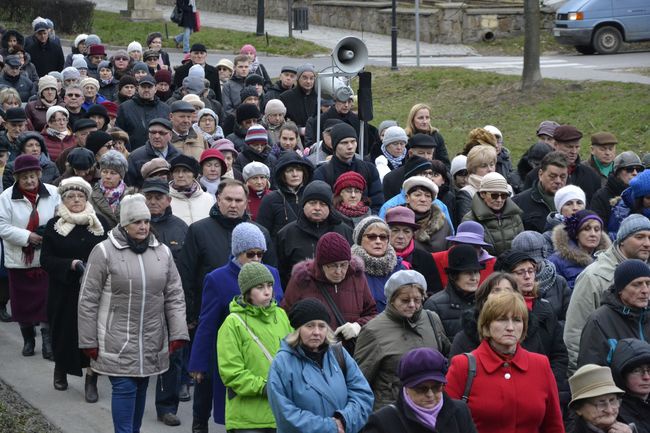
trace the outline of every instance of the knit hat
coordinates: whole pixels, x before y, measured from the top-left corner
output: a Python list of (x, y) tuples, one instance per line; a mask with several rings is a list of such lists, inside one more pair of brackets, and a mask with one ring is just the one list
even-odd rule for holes
[(46, 75), (38, 79), (38, 95), (41, 95), (42, 91), (46, 89), (57, 89), (57, 82), (56, 78), (48, 75)]
[(259, 97), (257, 90), (254, 86), (244, 86), (240, 91), (240, 100), (243, 101), (250, 97)]
[(261, 263), (255, 262), (248, 262), (242, 266), (238, 276), (238, 284), (242, 295), (244, 295), (253, 288), (264, 283), (274, 283), (274, 277), (266, 266)]
[(236, 117), (237, 123), (241, 124), (244, 121), (250, 119), (258, 119), (262, 116), (256, 104), (245, 103), (238, 106), (236, 110)]
[(86, 140), (86, 144), (85, 148), (91, 151), (96, 155), (100, 149), (113, 139), (113, 137), (105, 131), (97, 130), (98, 131), (93, 131), (87, 136)]
[(485, 125), (483, 129), (493, 134), (497, 142), (502, 142), (503, 140), (503, 135), (500, 130), (496, 127), (492, 125)]
[(386, 146), (399, 141), (406, 143), (408, 141), (408, 137), (404, 129), (398, 126), (390, 126), (385, 130), (384, 137), (382, 141), (382, 145)]
[(636, 200), (650, 195), (650, 170), (644, 170), (631, 180), (629, 186), (632, 192), (633, 198)]
[(383, 131), (392, 126), (398, 126), (397, 122), (393, 120), (383, 120), (379, 125), (377, 129), (378, 134), (381, 135), (382, 131)]
[(319, 180), (313, 180), (305, 186), (300, 202), (300, 206), (303, 207), (308, 202), (312, 200), (319, 200), (327, 204), (331, 210), (332, 204), (332, 190), (329, 184), (323, 181)]
[(410, 209), (404, 206), (396, 206), (387, 210), (385, 216), (386, 223), (390, 226), (395, 225), (400, 225), (410, 227), (416, 230), (420, 228), (419, 224), (415, 223), (415, 213)]
[(417, 271), (413, 270), (401, 270), (392, 274), (385, 284), (384, 289), (384, 293), (386, 300), (390, 302), (392, 297), (400, 287), (413, 284), (420, 286), (423, 297), (426, 294), (427, 284), (423, 275)]
[(201, 109), (205, 108), (205, 104), (200, 98), (198, 95), (189, 93), (182, 98), (182, 101), (190, 103), (195, 109), (197, 107), (201, 107)]
[(539, 232), (527, 230), (520, 233), (514, 238), (511, 244), (512, 249), (525, 253), (533, 257), (538, 264), (548, 256), (547, 241), (543, 234), (539, 233)]
[(412, 176), (404, 181), (402, 187), (403, 191), (408, 195), (409, 191), (418, 186), (423, 187), (431, 192), (433, 201), (435, 200), (439, 191), (438, 186), (431, 180), (426, 177), (422, 176)]
[(366, 182), (363, 176), (356, 172), (352, 171), (348, 171), (339, 176), (334, 184), (334, 195), (336, 196), (340, 195), (341, 191), (346, 188), (353, 187), (358, 189), (363, 192), (366, 188)]
[(139, 61), (137, 61), (133, 64), (132, 71), (134, 73), (138, 71), (142, 71), (148, 73), (149, 71), (148, 65), (146, 63)]
[(278, 99), (271, 99), (266, 103), (265, 110), (265, 115), (276, 114), (281, 114), (285, 115), (287, 111), (286, 107), (282, 101)]
[(258, 249), (264, 251), (268, 250), (267, 249), (266, 241), (264, 235), (258, 226), (252, 223), (246, 222), (240, 223), (233, 229), (231, 237), (231, 253), (233, 257), (236, 257), (242, 253), (252, 249)]
[(22, 172), (29, 171), (42, 171), (39, 161), (37, 157), (27, 154), (22, 154), (17, 156), (14, 162), (13, 174), (14, 176)]
[(118, 85), (118, 90), (121, 90), (124, 86), (129, 85), (138, 86), (138, 82), (133, 76), (126, 74), (128, 75), (123, 75), (120, 79)]
[(512, 272), (516, 266), (523, 262), (529, 261), (527, 262), (537, 263), (534, 257), (529, 254), (525, 252), (510, 249), (501, 254), (498, 258), (494, 265), (494, 271)]
[(407, 149), (418, 148), (436, 148), (436, 143), (434, 139), (431, 135), (420, 133), (418, 133), (409, 138), (407, 145)]
[(538, 136), (542, 135), (546, 135), (550, 137), (553, 137), (555, 130), (559, 125), (560, 124), (554, 121), (547, 120), (541, 122), (538, 127), (536, 134)]
[(228, 69), (232, 72), (234, 70), (234, 66), (233, 62), (228, 59), (224, 58), (223, 58), (219, 60), (215, 67), (224, 67)]
[(65, 68), (62, 71), (62, 76), (64, 81), (74, 79), (78, 80), (79, 78), (80, 80), (80, 74), (78, 70), (74, 67), (70, 66)]
[(170, 170), (170, 164), (165, 159), (161, 157), (157, 157), (152, 159), (144, 164), (141, 168), (141, 174), (143, 179), (146, 179), (152, 176), (166, 172), (167, 175)]
[(128, 166), (127, 159), (118, 151), (114, 150), (110, 150), (101, 157), (99, 163), (100, 169), (111, 169), (119, 173), (122, 179), (124, 179)]
[(555, 209), (559, 212), (564, 205), (568, 202), (572, 200), (579, 200), (586, 204), (586, 198), (585, 193), (580, 187), (573, 185), (566, 185), (558, 190), (554, 195), (554, 199)]
[(101, 41), (101, 40), (98, 35), (94, 34), (90, 34), (86, 37), (85, 42), (85, 43), (87, 47), (94, 45), (103, 43)]
[(304, 298), (292, 306), (288, 315), (291, 326), (296, 330), (305, 324), (315, 320), (320, 320), (329, 323), (330, 321), (330, 316), (325, 306), (316, 298)]
[(638, 172), (643, 171), (644, 167), (640, 158), (635, 152), (631, 151), (625, 151), (616, 156), (614, 160), (614, 164), (613, 168), (614, 174), (617, 174), (619, 170), (630, 167), (637, 167)]
[(98, 68), (98, 72), (102, 70), (100, 69), (109, 69), (111, 72), (112, 74), (112, 68), (111, 70), (110, 62), (107, 60), (102, 60), (98, 65), (97, 70)]
[(80, 191), (84, 193), (87, 199), (91, 196), (92, 188), (90, 184), (82, 178), (78, 176), (74, 176), (62, 180), (59, 185), (58, 190), (60, 196), (61, 196), (68, 191), (74, 190), (75, 191)]
[(478, 271), (484, 269), (485, 265), (481, 264), (478, 259), (478, 255), (474, 246), (466, 244), (459, 244), (450, 248), (448, 254), (448, 265), (445, 269), (445, 272), (449, 273), (451, 271), (459, 272), (468, 271)]
[(297, 67), (297, 77), (295, 78), (299, 79), (303, 73), (308, 72), (316, 73), (314, 65), (310, 64), (303, 64)]
[(485, 231), (484, 233), (484, 228), (481, 224), (475, 221), (464, 221), (458, 226), (456, 235), (446, 237), (447, 241), (462, 244), (476, 245), (484, 247), (491, 247), (492, 245), (484, 241)]
[(256, 50), (254, 46), (250, 44), (246, 44), (242, 46), (240, 50), (240, 54), (250, 54), (248, 53), (256, 54)]
[(348, 242), (341, 234), (334, 232), (328, 232), (319, 239), (316, 246), (315, 259), (316, 265), (321, 266), (331, 263), (341, 261), (351, 260), (351, 248)]
[(641, 277), (650, 277), (650, 266), (644, 261), (637, 259), (626, 259), (616, 267), (614, 275), (614, 287), (617, 293), (619, 293), (629, 284), (634, 280)]
[(505, 178), (499, 173), (495, 172), (492, 172), (487, 174), (482, 178), (479, 189), (479, 192), (494, 192), (511, 193), (508, 189), (508, 184)]
[(86, 77), (80, 81), (80, 86), (83, 88), (88, 85), (92, 85), (94, 87), (98, 90), (100, 88), (98, 80), (94, 78), (90, 77)]
[(245, 142), (247, 145), (254, 144), (263, 144), (268, 145), (268, 134), (266, 130), (262, 125), (257, 124), (251, 126), (248, 130), (245, 137)]
[(135, 193), (137, 194), (125, 195), (120, 202), (120, 226), (123, 227), (140, 220), (151, 220), (151, 215), (147, 206), (145, 196), (139, 193)]
[(85, 41), (88, 36), (87, 34), (80, 34), (75, 37), (73, 44), (74, 47), (77, 47), (81, 42), (85, 42)]
[(47, 111), (46, 112), (46, 121), (48, 124), (55, 113), (60, 112), (64, 114), (68, 119), (69, 117), (69, 113), (67, 109), (63, 107), (58, 105), (54, 105), (54, 106), (49, 107)]
[(568, 235), (570, 239), (577, 242), (577, 238), (581, 228), (586, 222), (590, 220), (594, 220), (600, 223), (601, 228), (603, 228), (604, 224), (601, 218), (594, 212), (590, 210), (584, 209), (577, 212), (573, 215), (569, 217), (564, 220), (564, 228)]
[(340, 141), (346, 138), (350, 138), (358, 139), (357, 134), (355, 130), (352, 126), (348, 124), (343, 122), (334, 126), (330, 132), (332, 148), (335, 150)]
[(132, 41), (132, 42), (128, 44), (127, 51), (129, 53), (136, 51), (140, 52), (144, 51), (142, 50), (142, 46), (139, 42), (135, 41)]
[(79, 55), (79, 57), (74, 57), (73, 55), (72, 67), (78, 70), (81, 69), (88, 69), (88, 65), (86, 60), (85, 59), (82, 55)]
[(632, 214), (625, 218), (621, 223), (618, 230), (615, 243), (619, 245), (626, 239), (631, 236), (638, 232), (643, 231), (650, 231), (650, 219), (644, 215), (638, 214)]
[(154, 78), (156, 82), (157, 83), (164, 82), (171, 85), (172, 81), (172, 75), (171, 71), (163, 69), (161, 69), (155, 72)]
[(591, 145), (596, 146), (616, 144), (619, 143), (615, 136), (611, 133), (607, 132), (598, 132), (591, 135)]
[(571, 125), (561, 125), (556, 128), (553, 134), (553, 138), (558, 142), (569, 142), (579, 140), (583, 135), (575, 126)]
[(363, 236), (370, 225), (377, 224), (382, 226), (387, 233), (390, 233), (390, 229), (384, 220), (377, 216), (368, 216), (359, 221), (356, 225), (353, 231), (353, 242), (358, 245), (361, 245)]
[(51, 71), (46, 75), (53, 77), (57, 80), (57, 83), (61, 83), (63, 81), (63, 77), (60, 71)]
[(66, 159), (68, 164), (74, 169), (83, 170), (88, 170), (95, 165), (96, 162), (94, 153), (90, 150), (82, 147), (76, 147), (69, 153)]
[(397, 371), (397, 375), (405, 388), (412, 388), (426, 381), (434, 381), (440, 383), (447, 383), (446, 375), (448, 368), (448, 362), (444, 355), (432, 348), (426, 347), (420, 347), (409, 351), (401, 357)]
[(184, 154), (180, 154), (173, 158), (170, 162), (170, 171), (172, 172), (179, 167), (183, 167), (187, 169), (192, 172), (195, 178), (199, 176), (200, 168), (198, 161), (194, 158)]
[(258, 176), (263, 176), (268, 179), (270, 178), (270, 171), (268, 167), (264, 164), (258, 161), (254, 161), (247, 164), (243, 167), (242, 174), (245, 182), (249, 180), (251, 177)]
[(587, 364), (582, 366), (568, 379), (572, 398), (568, 406), (573, 408), (575, 403), (582, 400), (609, 394), (624, 394), (625, 391), (617, 387), (614, 382), (610, 368), (605, 366), (599, 366), (595, 364)]
[(237, 157), (239, 153), (236, 149), (232, 141), (225, 138), (217, 140), (213, 145), (212, 148), (216, 149), (222, 152), (222, 153), (228, 151), (233, 153), (233, 157), (235, 158)]
[(205, 91), (205, 80), (202, 78), (194, 76), (192, 77), (189, 76), (184, 78), (182, 82), (182, 86), (190, 93), (199, 95)]
[(199, 122), (201, 120), (203, 116), (209, 115), (210, 116), (214, 119), (216, 125), (217, 124), (219, 123), (219, 118), (218, 116), (212, 109), (208, 108), (203, 108), (197, 112), (197, 118)]

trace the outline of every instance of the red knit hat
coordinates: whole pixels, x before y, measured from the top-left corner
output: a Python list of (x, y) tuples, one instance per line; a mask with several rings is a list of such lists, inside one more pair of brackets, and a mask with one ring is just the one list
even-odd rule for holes
[(217, 149), (211, 148), (203, 151), (200, 156), (199, 161), (201, 165), (209, 159), (216, 159), (220, 162), (222, 174), (227, 171), (227, 167), (224, 155)]
[(334, 195), (339, 195), (342, 190), (346, 188), (353, 187), (358, 189), (363, 192), (366, 187), (366, 182), (364, 178), (358, 173), (353, 171), (349, 171), (339, 176), (334, 185)]
[(341, 235), (335, 232), (329, 232), (320, 238), (316, 246), (315, 262), (319, 266), (339, 261), (351, 260), (351, 247), (347, 240)]

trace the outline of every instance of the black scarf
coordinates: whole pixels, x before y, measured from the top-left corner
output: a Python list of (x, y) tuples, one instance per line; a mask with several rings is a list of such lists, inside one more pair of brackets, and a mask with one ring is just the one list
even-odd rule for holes
[(215, 220), (226, 229), (230, 231), (234, 229), (236, 226), (242, 222), (248, 222), (250, 219), (246, 212), (241, 218), (230, 218), (223, 215), (216, 204), (210, 209), (209, 216)]
[(128, 247), (136, 254), (143, 254), (147, 249), (149, 245), (150, 235), (142, 241), (137, 241), (131, 238), (123, 227), (120, 227), (120, 229), (123, 233), (126, 239)]

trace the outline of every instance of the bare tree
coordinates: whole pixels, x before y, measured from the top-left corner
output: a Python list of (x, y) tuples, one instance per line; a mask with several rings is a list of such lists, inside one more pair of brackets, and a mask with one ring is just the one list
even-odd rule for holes
[(524, 61), (522, 79), (522, 90), (527, 90), (535, 87), (541, 84), (542, 78), (540, 68), (540, 7), (539, 0), (524, 0), (524, 27), (525, 31), (524, 50)]

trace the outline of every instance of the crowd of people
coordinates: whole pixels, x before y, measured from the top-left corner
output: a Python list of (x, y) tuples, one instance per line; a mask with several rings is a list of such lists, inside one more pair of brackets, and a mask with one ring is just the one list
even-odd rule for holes
[[(2, 241), (0, 320), (20, 325), (23, 357), (37, 353), (36, 332), (41, 333), (40, 355), (52, 362), (53, 389), (65, 392), (69, 376), (85, 376), (85, 401), (98, 402), (97, 382), (105, 375), (111, 383), (111, 408), (115, 432), (140, 432), (150, 377), (156, 380), (155, 406), (159, 422), (179, 426), (178, 402), (192, 400), (192, 433), (206, 433), (211, 418), (230, 432), (513, 432), (650, 433), (650, 153), (618, 152), (614, 132), (594, 132), (587, 140), (576, 126), (541, 119), (522, 158), (515, 162), (506, 146), (507, 135), (492, 124), (472, 129), (456, 153), (447, 147), (431, 106), (417, 102), (403, 119), (385, 119), (376, 127), (359, 120), (351, 87), (340, 87), (317, 107), (316, 71), (311, 64), (286, 65), (273, 83), (252, 45), (243, 45), (239, 55), (209, 64), (206, 46), (190, 42), (191, 22), (176, 39), (187, 51), (181, 65), (171, 65), (159, 32), (109, 53), (98, 35), (77, 35), (66, 58), (51, 21), (38, 17), (29, 36), (12, 29), (2, 32), (0, 91), (0, 237)], [(630, 149), (649, 150), (646, 143), (628, 143)], [(367, 153), (359, 156), (360, 136)]]

